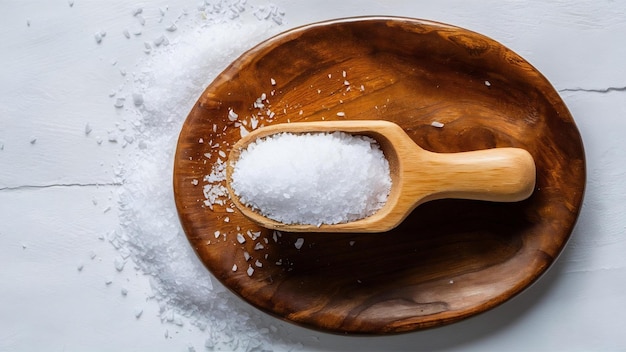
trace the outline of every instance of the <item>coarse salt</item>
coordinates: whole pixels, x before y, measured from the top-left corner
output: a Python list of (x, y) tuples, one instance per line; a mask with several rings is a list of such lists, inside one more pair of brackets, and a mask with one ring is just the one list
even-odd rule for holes
[(287, 224), (307, 224), (314, 225), (343, 223), (364, 218), (378, 211), (386, 202), (391, 186), (391, 180), (388, 162), (376, 141), (369, 137), (338, 132), (300, 134), (282, 133), (269, 136), (252, 142), (240, 155), (234, 166), (231, 185), (234, 192), (243, 203), (269, 218)]

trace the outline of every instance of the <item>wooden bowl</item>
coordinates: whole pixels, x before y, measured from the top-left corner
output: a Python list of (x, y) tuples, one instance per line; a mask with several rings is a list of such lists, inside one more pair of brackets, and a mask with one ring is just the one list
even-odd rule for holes
[[(389, 17), (365, 17), (330, 21), (299, 27), (263, 42), (241, 56), (210, 84), (192, 109), (180, 133), (174, 164), (174, 189), (176, 204), (184, 231), (201, 261), (223, 284), (252, 305), (275, 316), (303, 326), (335, 333), (380, 334), (405, 332), (449, 324), (491, 309), (521, 292), (544, 273), (564, 248), (580, 211), (585, 185), (585, 165), (582, 141), (573, 120), (562, 100), (546, 78), (517, 54), (485, 36), (453, 26), (423, 20)], [(437, 200), (417, 207), (400, 226), (386, 233), (360, 234), (278, 233), (258, 227), (238, 212), (224, 193), (223, 168), (231, 146), (253, 127), (284, 122), (340, 119), (385, 119), (399, 124), (420, 147), (435, 152), (459, 152), (498, 147), (517, 147), (530, 151), (537, 167), (536, 189), (530, 199), (512, 204), (465, 200)], [(444, 127), (431, 126), (436, 121)]]

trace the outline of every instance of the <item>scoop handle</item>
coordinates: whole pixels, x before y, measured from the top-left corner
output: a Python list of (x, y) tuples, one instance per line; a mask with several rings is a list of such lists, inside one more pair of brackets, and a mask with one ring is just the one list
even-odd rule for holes
[[(456, 153), (437, 153), (427, 152), (421, 160), (408, 167), (404, 174), (406, 179), (410, 179), (412, 183), (427, 180), (428, 184), (423, 186), (430, 189), (427, 196), (419, 203), (426, 201), (445, 198), (454, 198), (506, 202), (512, 202), (524, 200), (531, 195), (535, 187), (536, 171), (533, 157), (528, 151), (518, 148), (507, 147)], [(423, 177), (426, 171), (428, 177)]]

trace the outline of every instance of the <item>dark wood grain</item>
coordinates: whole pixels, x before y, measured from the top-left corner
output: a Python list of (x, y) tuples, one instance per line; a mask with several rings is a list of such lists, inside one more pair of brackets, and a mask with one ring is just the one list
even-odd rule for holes
[[(189, 241), (206, 267), (227, 287), (254, 306), (299, 325), (336, 333), (381, 334), (411, 331), (453, 323), (499, 305), (522, 291), (541, 276), (565, 246), (579, 213), (585, 185), (585, 162), (581, 137), (568, 110), (547, 79), (521, 57), (491, 39), (460, 28), (422, 20), (378, 17), (339, 20), (302, 27), (277, 36), (246, 52), (211, 83), (190, 112), (180, 134), (174, 165), (174, 191), (181, 222)], [(434, 201), (420, 206), (395, 230), (378, 234), (354, 234), (282, 233), (280, 237), (251, 223), (229, 203), (208, 208), (204, 203), (203, 178), (220, 157), (216, 150), (226, 152), (240, 137), (240, 131), (227, 116), (230, 108), (243, 120), (269, 108), (276, 115), (259, 121), (266, 125), (279, 122), (348, 119), (382, 119), (396, 122), (423, 148), (437, 152), (457, 152), (497, 147), (520, 147), (532, 153), (537, 167), (536, 189), (529, 199), (514, 204), (455, 200)], [(254, 108), (253, 103), (264, 92), (270, 103), (263, 109)], [(262, 233), (255, 241), (245, 235), (248, 230)], [(442, 129), (430, 126), (433, 120), (446, 124)], [(237, 232), (248, 238), (243, 245), (236, 239)], [(294, 247), (298, 237), (305, 240), (300, 250)], [(250, 264), (255, 269), (251, 277), (245, 272)], [(252, 256), (246, 262), (244, 251)]]

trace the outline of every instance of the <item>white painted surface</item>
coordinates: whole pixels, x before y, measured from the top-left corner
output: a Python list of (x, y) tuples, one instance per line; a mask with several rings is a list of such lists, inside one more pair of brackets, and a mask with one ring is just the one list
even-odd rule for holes
[[(128, 263), (123, 271), (116, 270), (114, 262), (120, 253), (105, 238), (119, 226), (117, 203), (120, 178), (118, 174), (119, 160), (132, 160), (130, 149), (107, 141), (107, 133), (125, 125), (129, 110), (114, 109), (110, 92), (124, 90), (129, 78), (119, 71), (139, 72), (146, 57), (142, 43), (160, 36), (167, 22), (157, 23), (158, 9), (168, 7), (168, 21), (188, 9), (189, 14), (196, 12), (197, 0), (103, 1), (74, 0), (72, 7), (65, 1), (12, 1), (5, 2), (0, 17), (0, 351), (98, 351), (102, 350), (169, 351), (203, 350), (208, 333), (188, 323), (162, 322), (148, 277)], [(306, 23), (338, 17), (372, 14), (411, 16), (449, 23), (486, 34), (517, 52), (539, 69), (557, 87), (580, 128), (587, 154), (588, 184), (583, 210), (571, 240), (556, 264), (538, 283), (513, 300), (485, 314), (448, 327), (398, 336), (362, 338), (328, 335), (296, 327), (257, 313), (238, 299), (223, 300), (238, 312), (248, 312), (261, 323), (278, 327), (276, 336), (290, 341), (290, 345), (273, 346), (277, 349), (332, 350), (342, 351), (363, 350), (540, 350), (626, 350), (626, 299), (626, 228), (625, 143), (626, 116), (626, 3), (615, 1), (554, 1), (550, 2), (486, 1), (475, 3), (464, 1), (279, 1), (274, 2), (285, 11), (284, 24), (260, 33), (249, 33), (244, 42), (264, 39), (272, 33)], [(196, 30), (183, 19), (177, 32), (167, 33), (172, 40)], [(227, 65), (242, 48), (235, 44), (217, 65)], [(141, 26), (131, 11), (143, 7), (146, 26)], [(141, 28), (143, 34), (127, 39), (121, 33), (127, 28), (131, 31)], [(95, 42), (94, 32), (107, 32), (100, 45)], [(84, 125), (89, 124), (93, 130), (87, 137)], [(264, 2), (248, 0), (253, 6)]]

